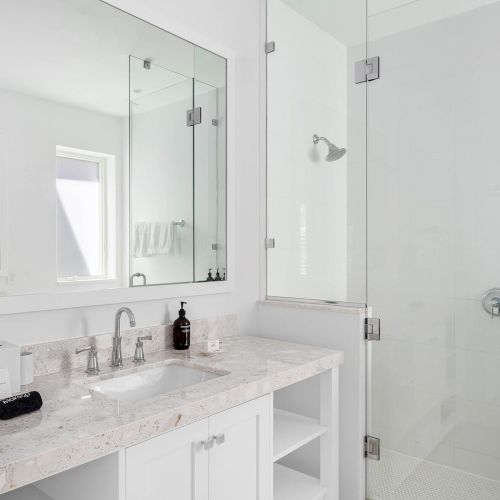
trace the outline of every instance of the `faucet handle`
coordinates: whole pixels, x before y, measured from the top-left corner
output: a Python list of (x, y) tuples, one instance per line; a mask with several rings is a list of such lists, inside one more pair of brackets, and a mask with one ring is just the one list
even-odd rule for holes
[(75, 354), (79, 354), (86, 351), (90, 351), (88, 356), (86, 373), (91, 375), (98, 374), (100, 371), (98, 361), (98, 354), (95, 345), (89, 345), (87, 347), (75, 350)]
[(141, 336), (137, 337), (137, 339), (134, 357), (134, 363), (144, 363), (145, 361), (143, 342), (145, 340), (152, 340), (152, 335), (149, 335), (145, 336)]
[(491, 305), (491, 318), (493, 318), (495, 316), (500, 316), (500, 299), (496, 298), (492, 300)]

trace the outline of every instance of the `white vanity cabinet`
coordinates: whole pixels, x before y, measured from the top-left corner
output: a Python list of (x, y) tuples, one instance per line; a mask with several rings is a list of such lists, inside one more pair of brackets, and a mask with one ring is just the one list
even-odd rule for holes
[(215, 443), (209, 454), (209, 483), (208, 488), (210, 500), (272, 500), (271, 476), (272, 466), (272, 442), (271, 437), (272, 415), (272, 396), (265, 396), (258, 399), (217, 414), (209, 418), (210, 435), (214, 436)]
[(271, 500), (271, 460), (270, 433), (272, 409), (271, 396), (265, 396), (217, 414), (198, 422), (167, 433), (127, 449), (125, 453), (125, 500), (164, 500), (168, 497), (177, 500)]
[(207, 500), (208, 496), (206, 492), (208, 479), (208, 455), (201, 442), (208, 437), (208, 418), (174, 431), (172, 431), (127, 449), (125, 455), (125, 500), (163, 500), (167, 498), (178, 500)]

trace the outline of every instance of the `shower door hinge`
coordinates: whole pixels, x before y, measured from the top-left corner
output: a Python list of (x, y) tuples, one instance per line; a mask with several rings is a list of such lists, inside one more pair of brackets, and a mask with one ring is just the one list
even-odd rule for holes
[(275, 247), (275, 239), (273, 238), (266, 238), (265, 241), (265, 248), (268, 249), (274, 249)]
[(365, 440), (364, 453), (365, 458), (378, 461), (380, 460), (380, 439), (375, 437), (369, 436), (365, 436)]
[(265, 53), (268, 54), (274, 52), (276, 49), (276, 45), (274, 41), (270, 41), (265, 44)]
[(196, 125), (201, 124), (201, 115), (202, 109), (201, 107), (197, 107), (192, 109), (191, 109), (186, 112), (186, 123), (188, 127), (190, 127)]
[(376, 56), (366, 59), (360, 60), (355, 63), (355, 84), (364, 83), (370, 81), (375, 80), (380, 78), (380, 56)]
[(370, 341), (380, 341), (380, 331), (381, 333), (380, 324), (380, 318), (365, 318), (365, 340)]

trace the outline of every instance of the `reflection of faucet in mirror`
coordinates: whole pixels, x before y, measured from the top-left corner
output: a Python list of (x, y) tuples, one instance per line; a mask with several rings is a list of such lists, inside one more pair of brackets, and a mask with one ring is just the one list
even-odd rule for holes
[(147, 282), (146, 279), (146, 275), (143, 273), (138, 272), (132, 275), (131, 276), (129, 280), (129, 286), (131, 287), (135, 286), (134, 283), (134, 278), (139, 277), (137, 278), (142, 277), (143, 281), (143, 282), (142, 286), (146, 286)]
[(125, 307), (120, 307), (116, 313), (115, 318), (115, 328), (113, 340), (113, 345), (111, 363), (111, 367), (118, 367), (122, 365), (121, 337), (120, 329), (120, 325), (121, 315), (124, 313), (128, 314), (130, 327), (136, 327), (135, 317), (133, 313), (129, 308)]

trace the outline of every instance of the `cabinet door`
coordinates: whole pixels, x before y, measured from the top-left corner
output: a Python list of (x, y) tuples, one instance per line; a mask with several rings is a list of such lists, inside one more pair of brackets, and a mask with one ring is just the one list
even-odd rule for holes
[(209, 420), (209, 431), (214, 440), (214, 445), (209, 454), (209, 500), (271, 500), (271, 476), (272, 464), (271, 441), (272, 401), (270, 396), (266, 396), (212, 416)]
[(126, 500), (208, 500), (208, 454), (201, 443), (208, 437), (208, 419), (195, 423), (167, 433), (135, 446), (126, 449)]

